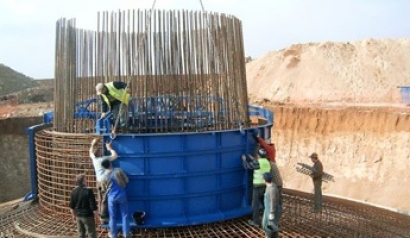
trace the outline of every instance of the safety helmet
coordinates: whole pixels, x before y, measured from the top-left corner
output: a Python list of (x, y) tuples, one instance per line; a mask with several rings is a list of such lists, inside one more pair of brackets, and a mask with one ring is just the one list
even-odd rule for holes
[(262, 148), (258, 150), (258, 155), (262, 157), (266, 156), (266, 150)]

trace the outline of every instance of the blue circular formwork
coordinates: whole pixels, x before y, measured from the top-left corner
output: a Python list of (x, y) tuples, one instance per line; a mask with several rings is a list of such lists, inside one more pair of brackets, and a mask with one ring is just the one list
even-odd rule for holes
[[(251, 199), (250, 195), (251, 187), (250, 173), (243, 168), (241, 154), (254, 154), (254, 149), (257, 143), (252, 135), (257, 131), (263, 138), (270, 138), (270, 133), (273, 123), (273, 113), (262, 108), (249, 106), (250, 116), (260, 116), (267, 119), (266, 124), (240, 130), (235, 130), (204, 132), (178, 133), (134, 134), (120, 134), (113, 140), (112, 145), (120, 157), (114, 163), (114, 167), (121, 167), (129, 177), (130, 181), (126, 189), (129, 203), (129, 214), (139, 211), (145, 211), (145, 224), (137, 227), (149, 228), (183, 226), (207, 223), (240, 217), (251, 213)], [(133, 227), (137, 226), (130, 215), (130, 222)], [(104, 140), (111, 140), (110, 135), (104, 134)]]

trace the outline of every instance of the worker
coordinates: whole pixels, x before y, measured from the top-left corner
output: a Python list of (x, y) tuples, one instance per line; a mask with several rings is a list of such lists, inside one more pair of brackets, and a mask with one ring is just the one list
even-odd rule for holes
[(313, 210), (315, 212), (321, 212), (322, 208), (322, 177), (324, 173), (323, 170), (323, 166), (321, 162), (318, 157), (318, 154), (314, 152), (309, 157), (314, 165), (313, 164), (313, 169), (311, 175), (310, 175), (313, 181), (314, 187), (315, 200)]
[(262, 227), (265, 232), (266, 238), (277, 238), (279, 229), (278, 228), (278, 224), (279, 220), (278, 216), (279, 200), (279, 195), (278, 190), (276, 186), (273, 181), (273, 177), (271, 173), (267, 173), (263, 174), (264, 181), (266, 186), (264, 197), (264, 212), (262, 222)]
[(252, 157), (254, 156), (248, 155), (250, 162), (244, 154), (242, 157), (243, 165), (245, 169), (253, 170), (253, 174), (252, 203), (252, 219), (247, 222), (254, 226), (260, 226), (260, 216), (259, 218), (260, 205), (264, 206), (263, 205), (264, 201), (264, 194), (266, 186), (263, 179), (263, 173), (270, 172), (271, 168), (270, 164), (266, 156), (266, 151), (262, 148), (258, 150), (258, 158)]
[(97, 209), (96, 203), (95, 196), (91, 188), (86, 187), (86, 178), (84, 174), (78, 174), (76, 177), (76, 181), (77, 187), (74, 188), (71, 193), (69, 205), (73, 218), (77, 224), (77, 229), (78, 237), (85, 237), (86, 232), (89, 238), (97, 238), (94, 217), (94, 213)]
[(101, 166), (105, 169), (104, 175), (101, 181), (102, 191), (107, 197), (108, 202), (109, 220), (110, 237), (117, 237), (117, 222), (116, 215), (119, 209), (121, 216), (123, 237), (128, 238), (132, 237), (130, 230), (128, 205), (128, 201), (126, 192), (125, 188), (129, 181), (128, 177), (122, 169), (118, 168), (113, 168), (111, 160), (106, 159), (101, 162)]
[(102, 161), (106, 159), (110, 160), (112, 162), (118, 158), (117, 152), (113, 149), (111, 145), (112, 141), (105, 144), (106, 148), (110, 155), (104, 156), (101, 149), (95, 149), (95, 146), (99, 140), (99, 138), (94, 138), (91, 143), (89, 150), (89, 157), (91, 158), (95, 172), (96, 179), (96, 183), (98, 195), (99, 206), (99, 212), (102, 225), (103, 224), (108, 223), (108, 215), (107, 200), (106, 195), (102, 193), (101, 188), (101, 181), (105, 171), (101, 164)]
[[(125, 82), (113, 81), (115, 82), (104, 83), (99, 83), (95, 86), (97, 94), (101, 96), (102, 104), (102, 113), (100, 119), (105, 118), (109, 109), (110, 109), (113, 117), (114, 125), (117, 126), (116, 124), (117, 117), (119, 117), (119, 121), (120, 123), (119, 128), (113, 128), (113, 132), (123, 132), (127, 131), (127, 119), (128, 105), (130, 98), (130, 91)], [(124, 105), (119, 116), (121, 104), (125, 104)]]
[(262, 148), (266, 150), (266, 156), (269, 160), (271, 165), (271, 172), (273, 177), (273, 181), (277, 187), (279, 195), (279, 199), (278, 204), (279, 202), (278, 214), (279, 214), (276, 218), (278, 222), (281, 215), (283, 207), (282, 203), (283, 201), (283, 180), (281, 176), (280, 171), (277, 165), (276, 160), (276, 149), (275, 144), (274, 144), (269, 141), (266, 142), (264, 139), (260, 138), (259, 134), (255, 132), (254, 136)]
[(271, 143), (270, 141), (266, 142), (262, 137), (261, 139), (259, 135), (257, 132), (253, 134), (255, 135), (254, 136), (255, 140), (259, 143), (261, 147), (265, 149), (267, 154), (266, 157), (272, 162), (276, 162), (276, 149), (275, 144)]

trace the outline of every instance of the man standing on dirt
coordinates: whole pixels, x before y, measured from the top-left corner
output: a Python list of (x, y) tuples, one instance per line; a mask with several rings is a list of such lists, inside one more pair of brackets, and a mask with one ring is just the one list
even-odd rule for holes
[(103, 223), (107, 223), (108, 221), (108, 215), (107, 200), (106, 196), (103, 195), (101, 189), (101, 180), (104, 174), (105, 170), (102, 166), (101, 164), (103, 160), (107, 159), (112, 162), (118, 158), (116, 151), (112, 148), (111, 143), (106, 143), (106, 149), (112, 154), (108, 156), (103, 156), (102, 150), (100, 149), (95, 149), (94, 147), (99, 140), (100, 139), (96, 138), (91, 142), (91, 145), (89, 151), (89, 155), (92, 161), (95, 171), (97, 186), (99, 206), (99, 211), (102, 224)]
[(311, 175), (310, 175), (313, 181), (314, 187), (315, 200), (314, 207), (314, 212), (320, 212), (322, 209), (322, 177), (324, 173), (323, 170), (323, 166), (321, 162), (318, 157), (318, 154), (314, 152), (308, 157), (311, 159), (312, 163), (314, 163)]

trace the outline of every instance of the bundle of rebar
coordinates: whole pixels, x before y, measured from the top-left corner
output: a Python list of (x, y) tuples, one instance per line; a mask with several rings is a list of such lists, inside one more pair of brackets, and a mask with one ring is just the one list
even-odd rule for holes
[[(314, 171), (314, 169), (313, 167), (308, 165), (304, 163), (296, 163), (301, 167), (296, 167), (296, 171), (306, 175), (312, 175)], [(323, 172), (322, 179), (322, 181), (327, 182), (335, 182), (334, 177), (334, 176), (326, 172)]]

